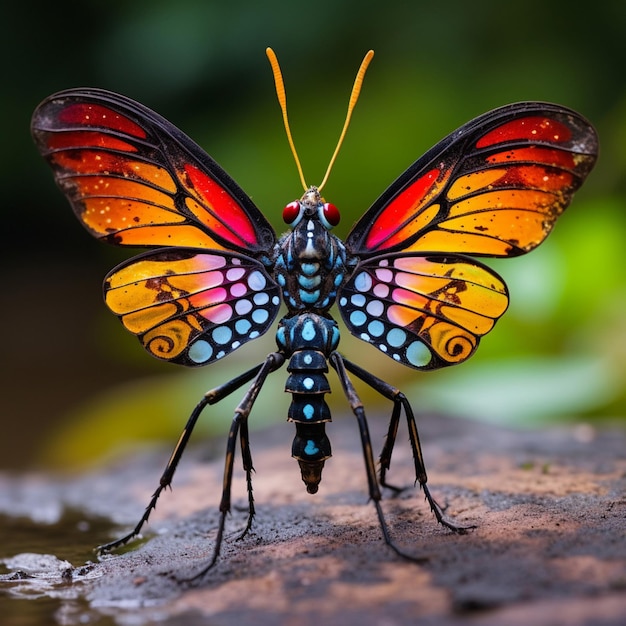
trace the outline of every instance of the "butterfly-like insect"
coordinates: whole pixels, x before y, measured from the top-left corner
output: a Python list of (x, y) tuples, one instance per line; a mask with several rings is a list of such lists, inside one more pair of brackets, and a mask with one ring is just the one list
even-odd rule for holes
[[(324, 397), (329, 391), (328, 364), (334, 369), (358, 423), (369, 487), (385, 541), (400, 555), (409, 556), (393, 543), (381, 507), (381, 486), (396, 489), (386, 479), (402, 413), (407, 421), (416, 477), (437, 520), (455, 532), (466, 529), (449, 520), (430, 493), (414, 413), (404, 393), (338, 353), (339, 329), (329, 310), (336, 305), (349, 331), (398, 363), (425, 371), (465, 362), (508, 307), (508, 291), (503, 279), (473, 256), (510, 257), (525, 254), (542, 242), (594, 165), (599, 144), (593, 127), (576, 112), (547, 102), (522, 102), (493, 110), (463, 125), (410, 166), (356, 222), (344, 242), (330, 232), (340, 219), (337, 208), (320, 197), (321, 186), (306, 186), (289, 131), (283, 82), (275, 55), (268, 49), (287, 133), (305, 191), (301, 199), (287, 204), (282, 215), (290, 230), (278, 238), (266, 218), (224, 170), (186, 135), (158, 114), (126, 97), (98, 89), (73, 89), (50, 96), (33, 112), (32, 131), (38, 147), (51, 166), (57, 183), (69, 200), (79, 220), (92, 235), (111, 244), (155, 248), (117, 266), (104, 280), (105, 303), (153, 357), (193, 367), (213, 363), (269, 330), (283, 303), (287, 310), (276, 328), (277, 349), (258, 365), (205, 394), (191, 414), (155, 492), (137, 526), (123, 538), (100, 547), (101, 551), (116, 548), (139, 534), (163, 490), (169, 485), (201, 411), (249, 383), (242, 401), (237, 405), (228, 437), (218, 532), (212, 557), (200, 576), (217, 562), (230, 505), (234, 456), (239, 438), (248, 492), (248, 522), (242, 536), (250, 529), (255, 512), (252, 492), (248, 416), (268, 375), (287, 363), (286, 391), (292, 395), (287, 417), (297, 427), (292, 449), (308, 492), (316, 493), (331, 448), (324, 426), (332, 419)], [(349, 373), (392, 402), (391, 417), (377, 475), (365, 413)], [(343, 138), (372, 52), (365, 57), (356, 79), (344, 128), (331, 167)]]

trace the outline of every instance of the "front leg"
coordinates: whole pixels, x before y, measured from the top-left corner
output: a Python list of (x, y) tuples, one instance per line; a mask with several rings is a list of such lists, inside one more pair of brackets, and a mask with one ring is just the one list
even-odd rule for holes
[(391, 538), (381, 505), (381, 494), (377, 483), (375, 467), (368, 427), (363, 405), (347, 373), (343, 357), (337, 352), (333, 352), (330, 356), (329, 361), (332, 367), (336, 370), (345, 394), (358, 423), (364, 457), (370, 497), (375, 507), (383, 536), (385, 542), (395, 553), (404, 558), (416, 562), (423, 562), (424, 558), (411, 555), (399, 548)]
[(389, 487), (397, 491), (401, 489), (390, 485), (386, 481), (386, 473), (390, 466), (391, 458), (395, 442), (401, 411), (403, 409), (406, 417), (414, 463), (416, 481), (420, 484), (431, 510), (439, 523), (453, 531), (462, 534), (475, 526), (460, 525), (450, 520), (444, 515), (443, 510), (431, 494), (427, 485), (427, 476), (415, 417), (411, 406), (405, 395), (397, 388), (377, 377), (355, 364), (342, 357), (346, 369), (355, 375), (380, 394), (394, 403), (387, 436), (380, 457), (380, 479), (381, 485)]
[(95, 551), (99, 554), (111, 551), (125, 544), (135, 537), (139, 535), (143, 527), (148, 521), (150, 515), (155, 508), (162, 491), (171, 486), (175, 472), (200, 415), (206, 406), (215, 404), (246, 383), (253, 379), (258, 373), (263, 364), (254, 367), (233, 379), (207, 392), (193, 410), (170, 457), (157, 487), (144, 511), (143, 515), (132, 531), (117, 540), (98, 546)]
[(240, 435), (244, 468), (246, 475), (248, 490), (249, 512), (247, 525), (241, 537), (245, 536), (251, 526), (254, 513), (251, 476), (252, 469), (252, 462), (249, 445), (247, 422), (249, 415), (261, 389), (268, 375), (283, 365), (285, 359), (281, 353), (276, 352), (268, 355), (262, 365), (256, 369), (257, 373), (243, 398), (235, 410), (227, 441), (224, 469), (222, 495), (219, 507), (220, 516), (217, 534), (212, 555), (207, 565), (198, 573), (189, 579), (180, 582), (193, 582), (203, 577), (216, 563), (220, 553), (224, 533), (226, 517), (231, 508), (231, 494), (234, 459), (238, 435)]

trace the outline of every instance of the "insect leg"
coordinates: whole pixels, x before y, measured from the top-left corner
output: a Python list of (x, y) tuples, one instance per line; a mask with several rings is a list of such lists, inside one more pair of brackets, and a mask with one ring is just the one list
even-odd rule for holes
[(344, 362), (346, 369), (355, 375), (384, 397), (393, 402), (393, 408), (386, 439), (380, 457), (380, 481), (383, 486), (388, 487), (398, 492), (403, 489), (389, 485), (386, 481), (386, 473), (389, 469), (398, 429), (402, 408), (404, 408), (409, 430), (410, 442), (412, 447), (415, 469), (416, 481), (423, 485), (428, 481), (415, 419), (410, 405), (407, 399), (401, 391), (348, 360), (344, 358)]
[(246, 475), (246, 479), (248, 499), (248, 518), (246, 526), (238, 538), (239, 540), (243, 539), (251, 528), (255, 512), (251, 475), (254, 470), (251, 454), (249, 442), (248, 424), (246, 419), (241, 422), (239, 434), (243, 468)]
[(248, 496), (250, 508), (247, 527), (242, 536), (247, 532), (251, 525), (254, 512), (251, 481), (252, 463), (249, 447), (247, 421), (249, 414), (268, 375), (283, 365), (285, 358), (281, 353), (276, 352), (268, 355), (263, 363), (258, 369), (253, 381), (242, 400), (236, 408), (229, 432), (226, 451), (224, 470), (222, 495), (219, 508), (220, 514), (218, 529), (212, 556), (208, 564), (198, 573), (190, 579), (192, 581), (202, 577), (214, 566), (220, 553), (223, 537), (226, 517), (231, 507), (231, 492), (234, 457), (238, 435), (241, 429), (240, 437), (248, 488)]
[(368, 481), (369, 495), (375, 506), (384, 540), (389, 547), (398, 555), (409, 560), (421, 562), (423, 559), (408, 554), (403, 551), (392, 541), (380, 502), (382, 496), (377, 482), (375, 466), (368, 426), (363, 405), (346, 371), (347, 367), (342, 356), (336, 352), (332, 352), (329, 358), (330, 365), (336, 370), (345, 394), (356, 417), (359, 427)]
[(400, 489), (386, 483), (386, 472), (389, 468), (396, 437), (401, 411), (403, 407), (407, 422), (414, 461), (416, 481), (420, 484), (429, 505), (438, 522), (455, 532), (462, 533), (475, 526), (465, 526), (459, 525), (446, 518), (441, 507), (430, 493), (427, 484), (427, 476), (415, 417), (411, 406), (405, 395), (397, 388), (389, 384), (348, 360), (342, 357), (345, 368), (386, 398), (393, 402), (393, 408), (386, 440), (380, 455), (380, 483), (384, 486), (400, 492)]
[(178, 464), (182, 456), (197, 421), (202, 411), (205, 407), (216, 403), (255, 377), (264, 364), (260, 364), (222, 385), (207, 392), (192, 412), (183, 430), (160, 479), (159, 484), (145, 510), (143, 515), (135, 527), (131, 532), (119, 539), (97, 547), (95, 552), (102, 553), (115, 549), (125, 544), (133, 538), (140, 534), (142, 528), (147, 522), (151, 513), (156, 507), (157, 501), (163, 490), (170, 486)]

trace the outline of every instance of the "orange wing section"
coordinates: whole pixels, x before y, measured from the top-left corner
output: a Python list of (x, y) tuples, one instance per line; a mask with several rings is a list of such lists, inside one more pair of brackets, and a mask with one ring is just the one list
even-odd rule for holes
[(445, 139), (409, 168), (381, 197), (354, 227), (346, 241), (349, 251), (364, 257), (395, 251), (460, 253), (478, 256), (515, 256), (530, 251), (544, 240), (594, 165), (598, 147), (596, 133), (592, 126), (575, 112), (555, 105), (539, 103), (520, 103), (492, 111), (470, 122)]
[(508, 293), (505, 284), (497, 274), (485, 266), (467, 257), (449, 256), (418, 256), (410, 254), (397, 254), (375, 258), (358, 265), (353, 276), (340, 292), (339, 307), (343, 318), (352, 334), (370, 343), (395, 360), (418, 369), (434, 369), (459, 363), (470, 357), (478, 345), (480, 337), (489, 332), (508, 306)]
[(266, 272), (262, 264), (250, 258), (224, 253), (180, 249), (175, 251), (160, 250), (139, 256), (116, 268), (105, 280), (105, 300), (110, 309), (119, 317), (126, 329), (137, 336), (145, 348), (152, 356), (190, 366), (205, 365), (222, 357), (267, 331), (277, 314), (280, 303), (280, 290)]
[(70, 201), (79, 219), (92, 235), (117, 245), (198, 247), (219, 250), (229, 250), (255, 254), (268, 252), (275, 242), (275, 236), (268, 222), (234, 181), (188, 137), (162, 117), (125, 97), (99, 90), (76, 90), (57, 94), (44, 101), (33, 114), (32, 131), (40, 150), (50, 163), (58, 184)]

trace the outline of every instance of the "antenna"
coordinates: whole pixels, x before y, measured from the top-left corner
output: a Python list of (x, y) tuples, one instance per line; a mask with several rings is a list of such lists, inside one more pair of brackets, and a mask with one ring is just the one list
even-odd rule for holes
[(356, 105), (364, 78), (365, 73), (374, 55), (374, 50), (369, 50), (365, 56), (357, 73), (351, 94), (345, 121), (341, 134), (334, 152), (329, 163), (327, 170), (323, 179), (318, 188), (319, 192), (326, 183), (342, 144), (348, 128), (353, 111)]
[[(308, 190), (299, 158), (294, 144), (289, 125), (286, 104), (286, 95), (282, 75), (277, 58), (273, 50), (268, 47), (266, 53), (272, 68), (278, 100), (282, 111), (283, 120), (289, 144), (297, 167), (301, 182), (305, 190)], [(373, 50), (369, 50), (365, 56), (357, 73), (350, 97), (346, 119), (336, 147), (330, 161), (324, 177), (321, 183), (318, 187), (319, 192), (326, 183), (339, 151), (347, 131), (353, 111), (357, 103), (366, 70), (374, 55)]]
[(265, 51), (270, 63), (274, 77), (275, 86), (278, 99), (282, 112), (284, 125), (291, 150), (295, 160), (301, 182), (305, 191), (308, 189), (297, 153), (290, 130), (286, 105), (286, 95), (281, 70), (276, 55), (272, 49), (268, 47)]

